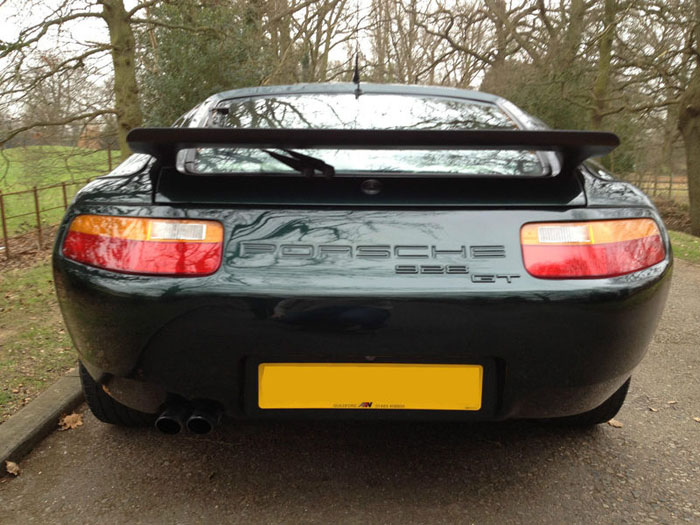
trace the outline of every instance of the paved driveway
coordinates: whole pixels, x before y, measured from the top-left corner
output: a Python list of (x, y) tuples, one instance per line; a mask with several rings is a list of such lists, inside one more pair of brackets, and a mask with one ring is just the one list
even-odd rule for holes
[(360, 522), (569, 523), (700, 522), (700, 423), (692, 419), (700, 415), (700, 267), (678, 261), (669, 305), (650, 351), (634, 377), (628, 400), (618, 417), (623, 428), (604, 425), (589, 431), (558, 429), (525, 422), (490, 425), (428, 424), (288, 423), (227, 425), (204, 437), (159, 435), (153, 430), (120, 429), (101, 424), (86, 412), (84, 427), (52, 434), (23, 463), (20, 477), (0, 480), (0, 523), (61, 522), (121, 523), (310, 522)]

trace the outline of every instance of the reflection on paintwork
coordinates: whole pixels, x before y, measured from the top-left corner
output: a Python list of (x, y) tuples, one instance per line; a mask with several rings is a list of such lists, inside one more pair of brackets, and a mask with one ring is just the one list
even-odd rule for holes
[[(114, 177), (102, 177), (93, 181), (80, 190), (75, 196), (74, 203), (79, 203), (85, 200), (96, 203), (102, 202), (108, 203), (112, 206), (122, 203), (128, 203), (135, 204), (137, 203), (148, 204), (152, 203), (152, 188), (151, 177), (148, 172), (144, 172), (135, 175)], [(137, 212), (137, 214), (147, 213), (146, 210)]]
[(133, 175), (143, 171), (155, 159), (149, 155), (145, 154), (132, 154), (115, 168), (105, 176), (108, 177), (117, 177)]
[(378, 329), (389, 319), (392, 306), (389, 301), (379, 301), (373, 300), (352, 302), (337, 300), (329, 300), (287, 299), (279, 302), (274, 307), (271, 319), (284, 323), (314, 330), (342, 330), (365, 329)]
[(641, 204), (652, 206), (651, 202), (648, 198), (642, 191), (628, 183), (614, 180), (606, 180), (595, 177), (587, 177), (584, 179), (585, 185), (585, 190), (589, 205), (602, 205), (609, 206), (613, 205), (626, 206), (637, 206)]

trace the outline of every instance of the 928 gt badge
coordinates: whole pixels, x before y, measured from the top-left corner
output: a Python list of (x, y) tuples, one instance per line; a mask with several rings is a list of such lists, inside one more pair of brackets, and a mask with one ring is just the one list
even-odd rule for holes
[(359, 408), (371, 408), (373, 403), (374, 402), (362, 402), (361, 404), (360, 402)]

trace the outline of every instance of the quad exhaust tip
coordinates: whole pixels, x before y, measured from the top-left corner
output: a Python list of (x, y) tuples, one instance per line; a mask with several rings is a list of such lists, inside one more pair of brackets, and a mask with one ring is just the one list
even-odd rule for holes
[(179, 433), (184, 428), (195, 434), (207, 434), (213, 430), (220, 422), (222, 413), (219, 408), (210, 406), (196, 407), (193, 409), (185, 405), (175, 405), (167, 407), (158, 417), (155, 422), (155, 426), (161, 433), (172, 435)]
[(170, 406), (165, 409), (158, 417), (155, 422), (155, 426), (161, 433), (172, 435), (179, 433), (183, 428), (191, 410), (184, 406)]
[(213, 410), (195, 409), (187, 420), (186, 422), (186, 426), (189, 431), (195, 434), (207, 434), (212, 431), (215, 426), (219, 424), (221, 417), (221, 412), (218, 410)]

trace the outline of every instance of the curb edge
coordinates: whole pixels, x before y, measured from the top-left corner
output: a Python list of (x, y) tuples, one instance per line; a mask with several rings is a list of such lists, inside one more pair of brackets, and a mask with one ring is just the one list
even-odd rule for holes
[(83, 396), (79, 377), (76, 369), (63, 376), (22, 409), (13, 415), (4, 423), (0, 425), (0, 477), (6, 475), (5, 461), (9, 460), (17, 463), (48, 435), (56, 429), (58, 421), (61, 415), (71, 411), (83, 401)]

